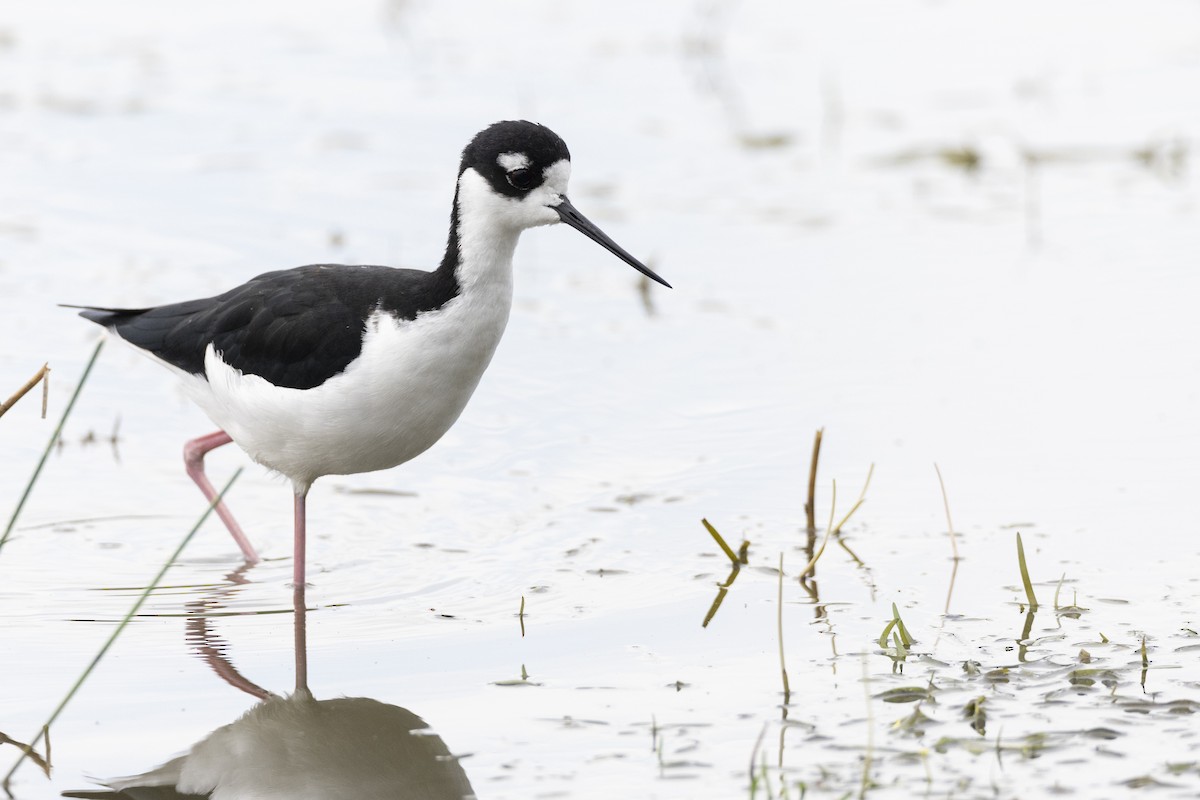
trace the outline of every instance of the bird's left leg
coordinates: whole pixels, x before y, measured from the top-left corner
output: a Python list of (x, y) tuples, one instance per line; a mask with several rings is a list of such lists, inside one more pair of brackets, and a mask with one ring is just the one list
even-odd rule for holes
[[(205, 474), (203, 462), (204, 456), (213, 449), (231, 442), (231, 438), (223, 429), (189, 441), (184, 445), (184, 456), (187, 472), (211, 504), (217, 498), (218, 494)], [(260, 557), (222, 500), (216, 503), (215, 510), (221, 520), (232, 535), (247, 561), (252, 564), (258, 562)]]

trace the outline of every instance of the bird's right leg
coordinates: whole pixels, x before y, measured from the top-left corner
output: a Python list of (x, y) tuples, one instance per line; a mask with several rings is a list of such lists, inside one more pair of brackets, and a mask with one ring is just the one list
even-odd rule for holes
[[(187, 472), (211, 504), (218, 497), (217, 493), (205, 474), (203, 460), (206, 454), (217, 447), (230, 443), (233, 439), (222, 430), (188, 441), (184, 447), (184, 456)], [(259, 561), (260, 557), (222, 500), (215, 504), (215, 511), (231, 534), (248, 562), (255, 563)]]
[(308, 486), (295, 486), (294, 503), (294, 549), (293, 582), (294, 602), (295, 696), (311, 700), (312, 696), (307, 684), (307, 661), (305, 579), (306, 551), (306, 498)]

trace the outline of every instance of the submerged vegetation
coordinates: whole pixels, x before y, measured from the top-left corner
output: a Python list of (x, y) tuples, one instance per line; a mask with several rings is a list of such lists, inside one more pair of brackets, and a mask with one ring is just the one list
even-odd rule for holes
[[(840, 711), (828, 720), (829, 700), (816, 698), (822, 682), (806, 667), (799, 682), (790, 668), (796, 632), (783, 613), (787, 604), (783, 553), (774, 568), (736, 554), (707, 520), (704, 525), (733, 566), (702, 624), (708, 626), (731, 590), (766, 599), (766, 585), (732, 584), (745, 565), (772, 576), (782, 694), (778, 748), (770, 747), (769, 722), (752, 746), (746, 784), (749, 798), (894, 796), (893, 791), (962, 797), (1016, 797), (1067, 789), (1069, 782), (1048, 765), (1086, 758), (1088, 751), (1132, 744), (1139, 717), (1180, 732), (1200, 707), (1194, 700), (1149, 693), (1145, 686), (1155, 667), (1149, 635), (1111, 639), (1090, 627), (1087, 608), (1079, 604), (1077, 588), (1064, 598), (1065, 573), (1054, 584), (1054, 600), (1049, 629), (1039, 630), (1049, 610), (1038, 601), (1032, 574), (1036, 569), (1020, 532), (1015, 535), (1015, 557), (1006, 569), (1019, 586), (1013, 598), (1021, 618), (1012, 634), (997, 634), (995, 621), (950, 613), (950, 602), (962, 555), (941, 470), (935, 466), (951, 546), (949, 587), (944, 611), (911, 604), (890, 603), (891, 614), (873, 641), (859, 641), (844, 655), (834, 646), (833, 675), (840, 675), (841, 656), (861, 656), (867, 715), (858, 721)], [(1157, 767), (1112, 782), (1124, 786), (1155, 786), (1191, 790), (1200, 786), (1200, 760), (1159, 761)], [(811, 559), (798, 581), (833, 641), (827, 598), (815, 590), (815, 529), (802, 548)], [(1178, 652), (1200, 650), (1200, 633), (1187, 629), (1176, 635)], [(783, 743), (786, 732), (799, 728), (809, 731), (804, 748)], [(906, 616), (937, 632), (922, 641), (911, 633)], [(814, 445), (809, 487), (817, 469), (824, 432), (819, 431)], [(864, 734), (856, 748), (837, 727), (849, 724)], [(804, 510), (805, 530), (815, 515), (814, 492), (810, 489)], [(824, 539), (840, 534), (846, 519), (834, 526), (832, 508)], [(887, 732), (886, 744), (876, 740), (876, 715)], [(882, 673), (872, 666), (876, 657), (887, 658), (891, 668)], [(990, 759), (1000, 772), (989, 779), (981, 777), (994, 771), (979, 759)], [(873, 468), (852, 511), (863, 504)], [(811, 743), (837, 741), (835, 749), (819, 746), (814, 756)], [(846, 547), (857, 567), (867, 565)], [(852, 754), (856, 769), (839, 754)], [(909, 707), (899, 715), (890, 712), (895, 707)]]

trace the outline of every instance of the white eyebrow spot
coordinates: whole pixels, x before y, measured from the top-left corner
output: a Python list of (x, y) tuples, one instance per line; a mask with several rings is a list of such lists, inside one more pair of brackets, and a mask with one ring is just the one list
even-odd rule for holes
[(501, 153), (497, 158), (498, 165), (507, 172), (510, 172), (517, 169), (527, 168), (530, 164), (530, 160), (528, 156), (523, 153), (517, 152)]

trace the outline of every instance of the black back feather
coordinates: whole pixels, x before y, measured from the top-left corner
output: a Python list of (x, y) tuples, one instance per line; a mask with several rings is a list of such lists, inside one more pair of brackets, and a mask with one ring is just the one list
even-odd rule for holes
[(236, 288), (215, 297), (143, 309), (86, 308), (80, 315), (113, 330), (126, 341), (191, 374), (204, 376), (204, 354), (210, 342), (226, 363), (245, 373), (257, 375), (277, 386), (310, 390), (341, 372), (360, 354), (367, 317), (378, 308), (405, 320), (441, 307), (459, 294), (459, 287), (452, 267), (430, 272), (374, 266), (313, 265), (263, 274)]

